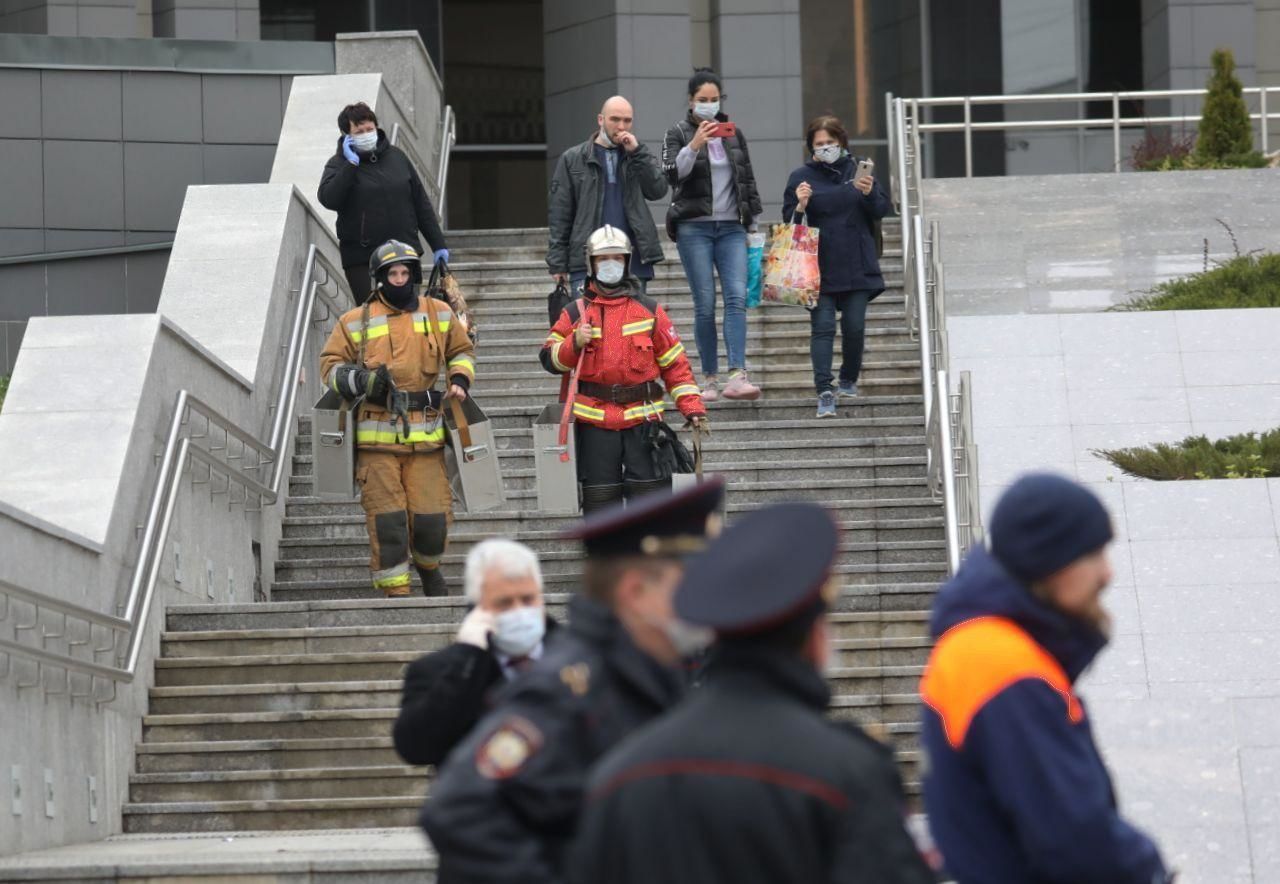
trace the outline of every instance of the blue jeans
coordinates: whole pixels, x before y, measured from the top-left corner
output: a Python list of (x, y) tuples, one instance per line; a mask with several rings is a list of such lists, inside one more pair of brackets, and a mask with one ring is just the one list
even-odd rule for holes
[(704, 377), (718, 374), (715, 284), (712, 270), (719, 274), (724, 306), (724, 338), (730, 371), (745, 368), (746, 320), (747, 235), (743, 225), (737, 222), (704, 221), (680, 223), (677, 230), (678, 252), (693, 295), (695, 319), (695, 337)]
[(811, 325), (811, 337), (810, 348), (816, 393), (834, 390), (832, 368), (837, 309), (840, 313), (843, 357), (839, 380), (856, 384), (860, 373), (863, 355), (867, 306), (874, 292), (868, 290), (819, 295), (818, 303), (810, 313)]

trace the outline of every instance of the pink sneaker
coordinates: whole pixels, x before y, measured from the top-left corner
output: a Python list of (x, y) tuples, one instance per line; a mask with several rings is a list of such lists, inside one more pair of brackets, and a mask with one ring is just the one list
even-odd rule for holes
[(750, 383), (746, 370), (738, 370), (731, 373), (730, 378), (723, 392), (724, 398), (732, 400), (757, 400), (761, 394), (760, 388)]
[(720, 399), (720, 393), (717, 378), (713, 376), (705, 378), (701, 390), (701, 396), (705, 404), (706, 403), (714, 402)]

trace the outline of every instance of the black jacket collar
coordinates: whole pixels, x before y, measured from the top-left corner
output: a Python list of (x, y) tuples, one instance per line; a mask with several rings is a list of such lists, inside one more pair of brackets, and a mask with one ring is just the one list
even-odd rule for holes
[(661, 708), (669, 707), (680, 697), (681, 685), (678, 674), (660, 664), (636, 646), (623, 625), (607, 606), (581, 595), (576, 595), (570, 602), (568, 632), (595, 648), (611, 669), (633, 689)]
[(709, 663), (706, 676), (708, 685), (712, 686), (718, 683), (744, 685), (753, 696), (763, 692), (782, 694), (818, 710), (825, 710), (830, 702), (830, 689), (824, 677), (808, 662), (791, 653), (765, 646), (755, 646), (745, 643), (729, 643), (717, 647)]

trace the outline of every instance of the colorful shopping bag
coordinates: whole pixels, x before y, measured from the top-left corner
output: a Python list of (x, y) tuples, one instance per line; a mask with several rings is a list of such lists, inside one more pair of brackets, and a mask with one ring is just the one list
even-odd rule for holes
[(766, 238), (763, 233), (750, 233), (748, 237), (747, 264), (747, 290), (746, 307), (751, 308), (759, 306), (761, 302), (762, 294), (764, 250)]
[(817, 303), (820, 287), (820, 275), (818, 257), (819, 229), (796, 224), (779, 224), (772, 227), (770, 239), (765, 253), (762, 304), (788, 304), (812, 309)]

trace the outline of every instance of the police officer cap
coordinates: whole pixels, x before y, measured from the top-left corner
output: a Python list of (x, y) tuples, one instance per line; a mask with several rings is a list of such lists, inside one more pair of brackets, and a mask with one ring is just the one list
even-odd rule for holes
[(710, 539), (719, 534), (724, 493), (724, 479), (718, 476), (712, 476), (692, 487), (677, 493), (653, 493), (642, 496), (624, 506), (616, 505), (593, 514), (561, 536), (582, 541), (589, 558), (639, 555), (677, 558), (703, 550)]
[(770, 632), (804, 619), (807, 623), (830, 606), (839, 590), (830, 577), (839, 547), (839, 529), (827, 509), (812, 503), (787, 503), (760, 509), (735, 522), (702, 553), (690, 559), (674, 598), (675, 612), (684, 621), (713, 629), (722, 636), (747, 636)]

